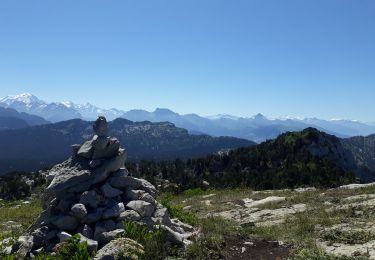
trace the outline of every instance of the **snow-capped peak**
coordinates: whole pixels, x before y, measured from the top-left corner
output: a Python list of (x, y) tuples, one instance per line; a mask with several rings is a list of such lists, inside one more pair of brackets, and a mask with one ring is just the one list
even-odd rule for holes
[(75, 106), (75, 104), (73, 102), (69, 101), (64, 101), (60, 103), (68, 108), (74, 108)]
[(23, 103), (27, 106), (31, 106), (35, 104), (44, 104), (46, 103), (35, 96), (29, 93), (20, 93), (22, 94), (14, 95), (10, 95), (0, 99), (0, 102), (10, 105), (16, 102)]
[(206, 118), (213, 120), (221, 119), (225, 119), (238, 120), (240, 117), (229, 114), (217, 114), (219, 115), (210, 116), (206, 116)]
[(16, 101), (28, 104), (31, 103), (36, 103), (36, 102), (40, 103), (41, 101), (40, 99), (33, 95), (29, 93), (22, 93), (17, 95), (7, 96), (5, 97), (0, 99), (0, 102), (7, 103), (5, 104), (11, 103)]

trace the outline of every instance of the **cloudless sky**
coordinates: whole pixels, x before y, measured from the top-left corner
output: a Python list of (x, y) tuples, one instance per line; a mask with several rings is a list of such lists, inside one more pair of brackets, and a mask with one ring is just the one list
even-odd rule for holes
[(197, 113), (203, 115), (226, 113), (243, 116), (250, 116), (259, 112), (272, 117), (289, 115), (302, 117), (341, 118), (375, 121), (375, 0), (161, 0), (60, 0), (0, 0), (0, 96), (28, 92), (48, 101), (60, 101), (69, 100), (79, 103), (89, 102), (105, 108), (115, 107), (126, 110), (137, 108), (152, 110), (158, 107), (166, 107), (180, 113)]

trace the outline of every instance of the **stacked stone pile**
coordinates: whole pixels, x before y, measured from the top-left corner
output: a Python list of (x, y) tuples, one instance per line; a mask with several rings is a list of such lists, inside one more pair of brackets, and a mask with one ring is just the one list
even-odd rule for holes
[(98, 251), (124, 232), (123, 221), (132, 221), (151, 226), (157, 225), (167, 232), (167, 237), (170, 242), (182, 245), (187, 245), (194, 231), (192, 227), (175, 219), (171, 220), (166, 209), (155, 200), (157, 193), (155, 187), (145, 180), (131, 177), (124, 165), (126, 157), (126, 151), (120, 147), (119, 141), (115, 138), (107, 136), (108, 126), (105, 117), (99, 117), (93, 126), (95, 134), (93, 138), (82, 145), (73, 145), (73, 156), (66, 161), (53, 167), (49, 172), (48, 178), (52, 180), (47, 189), (52, 195), (47, 207), (35, 224), (29, 228), (28, 233), (20, 238), (13, 247), (13, 251), (18, 253), (22, 257), (32, 256), (41, 251), (53, 251), (59, 244), (75, 234), (80, 234), (81, 240), (87, 242), (90, 250)]

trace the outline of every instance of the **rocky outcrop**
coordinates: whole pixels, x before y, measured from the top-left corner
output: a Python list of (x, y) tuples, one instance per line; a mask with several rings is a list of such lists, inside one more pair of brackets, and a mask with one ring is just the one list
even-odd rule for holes
[(286, 201), (285, 197), (272, 196), (259, 200), (255, 200), (247, 198), (241, 200), (237, 202), (239, 204), (231, 203), (233, 209), (225, 211), (220, 212), (210, 213), (206, 216), (219, 216), (228, 219), (232, 220), (242, 225), (267, 226), (273, 226), (278, 225), (285, 222), (286, 218), (294, 215), (295, 214), (303, 212), (307, 210), (306, 204), (296, 204), (288, 206), (279, 205), (279, 207), (274, 209), (262, 208), (268, 204), (272, 204), (276, 205)]
[[(51, 251), (60, 243), (68, 239), (75, 234), (79, 234), (82, 241), (87, 241), (90, 250), (101, 252), (99, 259), (107, 255), (119, 242), (111, 244), (110, 242), (125, 232), (123, 221), (133, 221), (150, 226), (158, 225), (167, 232), (169, 242), (181, 245), (190, 244), (188, 239), (194, 232), (192, 227), (176, 220), (171, 220), (166, 209), (156, 201), (157, 192), (154, 186), (145, 180), (131, 177), (125, 166), (126, 150), (121, 148), (117, 139), (107, 136), (108, 126), (105, 118), (99, 117), (93, 126), (95, 133), (93, 138), (82, 145), (74, 145), (72, 157), (60, 164), (53, 167), (49, 172), (49, 176), (52, 180), (46, 191), (52, 193), (45, 210), (37, 221), (19, 241), (14, 245), (13, 249), (19, 256), (24, 258), (41, 251), (42, 247), (46, 252)], [(122, 239), (121, 244), (127, 241)]]

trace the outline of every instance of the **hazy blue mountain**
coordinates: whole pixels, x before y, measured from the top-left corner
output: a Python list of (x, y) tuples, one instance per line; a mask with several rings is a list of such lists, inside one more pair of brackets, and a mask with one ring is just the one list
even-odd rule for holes
[(355, 121), (343, 120), (322, 120), (313, 118), (307, 119), (269, 119), (262, 114), (258, 114), (252, 117), (238, 117), (227, 115), (221, 115), (209, 117), (202, 117), (195, 114), (191, 114), (181, 115), (170, 110), (166, 109), (157, 109), (152, 112), (141, 110), (132, 110), (125, 113), (122, 117), (134, 121), (141, 121), (146, 120), (154, 122), (167, 121), (174, 123), (177, 126), (187, 129), (192, 133), (205, 133), (214, 136), (218, 136), (222, 135), (248, 139), (259, 142), (275, 138), (279, 135), (288, 131), (299, 131), (309, 127), (313, 127), (339, 137), (346, 137), (360, 135), (367, 135), (375, 132), (375, 126)]
[(372, 180), (375, 178), (369, 178), (373, 176), (369, 172), (375, 173), (375, 133), (374, 135), (370, 135), (366, 137), (360, 136), (342, 139), (342, 144), (346, 149), (351, 151), (354, 159), (358, 167), (362, 168), (363, 172), (363, 178)]
[[(110, 123), (111, 135), (117, 137), (126, 148), (128, 152), (129, 161), (135, 161), (144, 159), (155, 160), (196, 157), (222, 150), (254, 145), (254, 143), (248, 140), (231, 137), (213, 137), (206, 135), (190, 135), (187, 130), (175, 127), (173, 124), (166, 122), (159, 123), (143, 122), (134, 122), (124, 119), (116, 119)], [(77, 143), (82, 143), (92, 135), (92, 122), (85, 121), (77, 119), (57, 123), (37, 126), (13, 130), (6, 130), (0, 131), (0, 144), (2, 148), (0, 151), (0, 172), (6, 172), (12, 170), (34, 170), (66, 159), (71, 153), (70, 145)]]
[(342, 136), (352, 136), (367, 135), (375, 133), (375, 126), (370, 124), (365, 124), (357, 121), (345, 120), (328, 120), (330, 121), (314, 118), (310, 118), (308, 119), (304, 119), (303, 122), (307, 124), (315, 125), (325, 129), (329, 131), (337, 133)]
[(10, 117), (1, 117), (0, 115), (0, 130), (9, 129), (13, 129), (24, 128), (29, 126), (26, 121), (23, 120), (18, 118)]
[(20, 113), (13, 109), (1, 107), (1, 104), (0, 107), (0, 130), (7, 129), (13, 129), (22, 128), (30, 126), (46, 124), (49, 123), (49, 122), (42, 118), (37, 116), (28, 114), (24, 112)]

